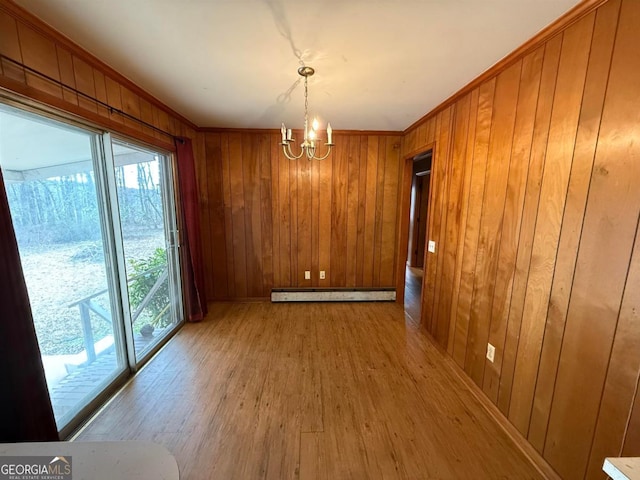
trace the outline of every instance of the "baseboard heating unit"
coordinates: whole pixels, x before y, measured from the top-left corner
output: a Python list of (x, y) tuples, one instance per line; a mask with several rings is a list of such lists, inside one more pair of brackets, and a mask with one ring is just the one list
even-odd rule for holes
[(372, 301), (396, 301), (396, 292), (394, 288), (333, 288), (280, 288), (271, 290), (271, 302), (349, 302)]

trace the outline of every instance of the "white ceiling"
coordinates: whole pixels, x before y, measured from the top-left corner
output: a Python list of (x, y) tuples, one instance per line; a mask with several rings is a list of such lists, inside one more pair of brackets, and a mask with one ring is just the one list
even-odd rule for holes
[(577, 0), (171, 0), (15, 0), (19, 3), (200, 127), (278, 128), (282, 121), (295, 128), (301, 127), (304, 95), (297, 71), (301, 60), (316, 69), (316, 75), (310, 79), (310, 112), (330, 121), (334, 129), (377, 130), (403, 130), (573, 6)]

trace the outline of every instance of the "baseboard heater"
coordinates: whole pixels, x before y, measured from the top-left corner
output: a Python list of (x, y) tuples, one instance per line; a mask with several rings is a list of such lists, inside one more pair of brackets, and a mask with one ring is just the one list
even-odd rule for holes
[(395, 288), (280, 288), (271, 290), (271, 302), (350, 302), (373, 301), (396, 301), (396, 293)]

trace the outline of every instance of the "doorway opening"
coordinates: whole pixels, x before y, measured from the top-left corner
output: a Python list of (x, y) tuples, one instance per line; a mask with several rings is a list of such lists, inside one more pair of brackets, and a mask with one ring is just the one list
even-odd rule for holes
[(432, 156), (432, 150), (428, 150), (413, 157), (413, 161), (410, 202), (409, 227), (408, 243), (405, 273), (405, 293), (404, 306), (407, 313), (416, 323), (420, 323), (421, 309), (421, 294), (423, 281), (427, 227), (427, 217), (429, 197)]

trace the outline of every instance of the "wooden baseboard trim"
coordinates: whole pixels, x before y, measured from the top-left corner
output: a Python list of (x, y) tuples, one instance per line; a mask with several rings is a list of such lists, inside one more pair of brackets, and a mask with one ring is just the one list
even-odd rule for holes
[[(495, 404), (493, 404), (480, 388), (467, 376), (447, 353), (440, 348), (447, 363), (451, 369), (461, 380), (468, 388), (471, 393), (492, 418), (496, 422), (543, 477), (552, 480), (563, 480), (540, 454), (502, 413)], [(427, 334), (434, 345), (435, 341)]]

